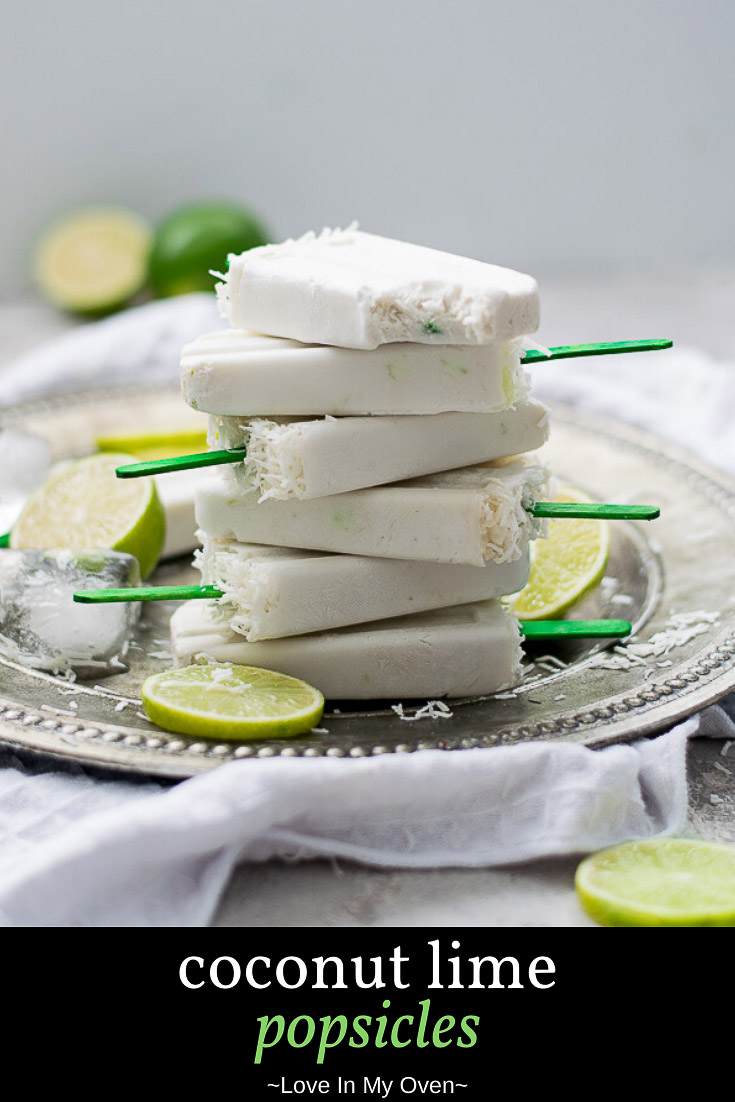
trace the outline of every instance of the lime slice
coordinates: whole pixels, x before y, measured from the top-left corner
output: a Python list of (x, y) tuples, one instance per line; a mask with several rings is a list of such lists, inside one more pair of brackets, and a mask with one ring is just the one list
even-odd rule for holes
[(210, 270), (224, 271), (229, 253), (238, 253), (268, 243), (269, 232), (251, 211), (233, 204), (221, 202), (186, 206), (169, 215), (156, 229), (149, 260), (149, 277), (151, 285), (158, 296), (164, 297), (196, 291), (212, 291), (215, 285)]
[[(549, 523), (548, 539), (535, 541), (531, 546), (531, 569), (528, 584), (510, 601), (514, 610), (520, 619), (533, 620), (557, 618), (600, 580), (604, 574), (609, 554), (609, 527), (606, 521), (583, 519), (551, 519)], [(580, 491), (568, 486), (562, 486), (555, 499), (561, 502), (587, 502), (591, 500)]]
[(626, 843), (596, 853), (584, 860), (577, 869), (575, 884), (580, 901), (587, 914), (602, 925), (612, 927), (654, 927), (735, 926), (735, 847), (703, 841), (671, 838), (658, 838)]
[(159, 558), (165, 538), (165, 513), (152, 478), (121, 480), (115, 477), (115, 467), (133, 460), (131, 456), (117, 453), (104, 453), (77, 460), (54, 472), (28, 500), (11, 531), (11, 548), (66, 549), (106, 549), (129, 553), (138, 559), (142, 578), (148, 576)]
[(123, 452), (141, 460), (151, 460), (178, 456), (201, 452), (207, 450), (207, 437), (206, 426), (199, 429), (179, 428), (157, 432), (151, 431), (137, 433), (109, 434), (97, 437), (95, 442), (101, 452)]
[(145, 284), (147, 259), (151, 241), (151, 231), (147, 223), (133, 213), (119, 208), (93, 208), (70, 216), (59, 222), (46, 233), (40, 242), (36, 263), (36, 277), (41, 290), (52, 303), (66, 310), (88, 314), (102, 314), (123, 306)]
[(168, 730), (200, 737), (222, 739), (250, 739), (291, 737), (308, 731), (320, 721), (325, 701), (320, 692), (305, 682), (273, 671), (248, 666), (204, 664), (166, 671), (148, 677), (142, 686), (141, 693), (145, 714), (153, 723)]

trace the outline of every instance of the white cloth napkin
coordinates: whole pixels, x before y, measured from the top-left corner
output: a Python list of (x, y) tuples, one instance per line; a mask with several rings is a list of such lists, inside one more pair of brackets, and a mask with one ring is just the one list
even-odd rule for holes
[(676, 347), (662, 352), (540, 362), (532, 365), (533, 389), (536, 394), (579, 406), (629, 422), (690, 449), (708, 461), (735, 474), (735, 427), (732, 420), (735, 407), (735, 364), (714, 362), (701, 351)]
[[(276, 857), (293, 860), (332, 856), (383, 866), (420, 868), (502, 865), (545, 855), (583, 852), (622, 840), (681, 830), (686, 811), (685, 743), (701, 721), (693, 718), (657, 740), (593, 751), (575, 745), (546, 743), (459, 752), (429, 751), (364, 759), (268, 759), (234, 762), (170, 789), (48, 774), (31, 778), (13, 767), (0, 771), (0, 920), (5, 925), (200, 926), (209, 923), (235, 863)], [(733, 737), (735, 727), (718, 708), (702, 717), (703, 732)]]
[(181, 347), (201, 334), (224, 327), (212, 295), (203, 293), (154, 302), (75, 329), (18, 358), (0, 371), (0, 408), (58, 393), (141, 382), (152, 383), (171, 381), (178, 377)]
[[(177, 786), (91, 778), (81, 769), (23, 765), (6, 754), (0, 767), (0, 922), (9, 925), (81, 925), (200, 926), (210, 921), (234, 865), (243, 859), (343, 857), (381, 866), (421, 867), (502, 865), (552, 854), (583, 852), (625, 839), (681, 830), (686, 816), (686, 738), (696, 734), (735, 737), (735, 727), (722, 709), (712, 708), (656, 739), (594, 752), (575, 745), (545, 743), (457, 752), (430, 751), (359, 760), (323, 759), (267, 759), (235, 762)], [(536, 392), (632, 420), (691, 447), (709, 459), (735, 471), (735, 440), (726, 415), (735, 395), (735, 372), (688, 350), (646, 355), (645, 371), (635, 357), (539, 364), (535, 369)], [(179, 345), (220, 324), (210, 296), (191, 296), (138, 309), (67, 335), (26, 357), (0, 374), (0, 404), (97, 383), (176, 378)]]

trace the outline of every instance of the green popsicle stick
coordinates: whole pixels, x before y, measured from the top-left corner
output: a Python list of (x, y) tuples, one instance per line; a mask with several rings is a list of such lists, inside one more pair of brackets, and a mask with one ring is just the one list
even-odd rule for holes
[(561, 638), (618, 638), (630, 635), (633, 626), (627, 621), (615, 619), (601, 619), (599, 620), (520, 621), (521, 630), (525, 638), (531, 640), (551, 640)]
[(648, 339), (635, 341), (601, 342), (585, 344), (555, 346), (550, 348), (548, 356), (544, 351), (533, 349), (525, 351), (522, 360), (523, 364), (547, 360), (650, 351), (661, 350), (672, 347), (673, 341), (669, 339)]
[(563, 519), (575, 518), (584, 519), (611, 519), (652, 520), (660, 517), (660, 508), (652, 505), (611, 504), (603, 503), (551, 502), (537, 502), (527, 510), (535, 517)]
[(10, 543), (10, 533), (9, 532), (0, 535), (0, 548), (5, 548), (9, 547)]
[(111, 589), (81, 590), (74, 593), (73, 600), (78, 603), (94, 604), (124, 602), (193, 599), (214, 599), (224, 596), (223, 591), (212, 585), (174, 585), (170, 586), (146, 586)]
[(246, 457), (246, 448), (211, 451), (155, 460), (141, 461), (137, 463), (123, 465), (115, 469), (118, 478), (129, 478), (170, 472), (180, 470), (197, 469), (203, 467), (240, 462)]

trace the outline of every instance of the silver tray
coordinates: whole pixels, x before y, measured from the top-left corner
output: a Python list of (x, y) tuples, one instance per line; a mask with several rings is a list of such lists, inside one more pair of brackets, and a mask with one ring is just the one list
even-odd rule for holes
[[(732, 691), (735, 679), (735, 481), (674, 446), (621, 424), (555, 405), (552, 440), (544, 453), (558, 475), (603, 500), (654, 502), (662, 507), (662, 518), (652, 524), (613, 524), (608, 580), (574, 609), (574, 616), (614, 616), (633, 620), (638, 645), (669, 629), (672, 612), (691, 618), (694, 626), (680, 632), (670, 652), (639, 658), (626, 646), (602, 652), (599, 645), (577, 643), (555, 648), (551, 663), (537, 662), (514, 694), (452, 702), (452, 717), (405, 722), (387, 704), (370, 709), (342, 705), (339, 713), (326, 709), (322, 733), (291, 740), (242, 743), (205, 742), (167, 733), (148, 724), (140, 711), (139, 685), (148, 673), (166, 668), (167, 623), (174, 604), (147, 604), (129, 661), (130, 669), (98, 683), (78, 682), (73, 697), (66, 682), (0, 660), (0, 744), (98, 767), (175, 778), (188, 777), (233, 759), (276, 756), (359, 756), (433, 748), (453, 749), (510, 744), (533, 739), (572, 741), (597, 748), (661, 730)], [(175, 389), (135, 387), (74, 395), (13, 408), (0, 414), (0, 425), (17, 424), (49, 438), (55, 459), (88, 453), (97, 433), (166, 424), (176, 420), (182, 402)], [(161, 565), (154, 580), (163, 583), (196, 580), (187, 560)]]

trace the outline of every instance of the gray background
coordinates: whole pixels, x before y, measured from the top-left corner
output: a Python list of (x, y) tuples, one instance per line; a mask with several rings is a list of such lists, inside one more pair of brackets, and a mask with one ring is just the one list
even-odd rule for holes
[(28, 283), (30, 245), (48, 220), (76, 205), (109, 201), (127, 204), (155, 219), (181, 202), (213, 196), (241, 198), (263, 212), (277, 238), (358, 218), (364, 228), (524, 268), (536, 274), (640, 270), (727, 261), (735, 254), (735, 222), (732, 218), (735, 116), (732, 76), (735, 6), (730, 0), (516, 0), (502, 4), (494, 0), (247, 0), (195, 3), (190, 0), (77, 0), (6, 2), (0, 51), (0, 131), (2, 135), (0, 227), (0, 294), (11, 295)]

